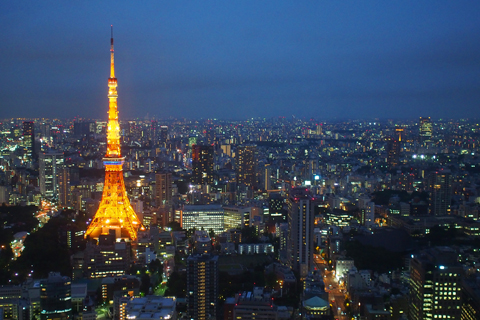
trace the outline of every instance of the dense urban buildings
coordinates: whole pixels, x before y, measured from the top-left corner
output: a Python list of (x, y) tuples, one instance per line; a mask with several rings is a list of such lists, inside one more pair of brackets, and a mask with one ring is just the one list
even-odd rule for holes
[[(0, 159), (2, 170), (0, 193), (6, 208), (32, 204), (42, 206), (35, 218), (43, 226), (57, 215), (69, 223), (51, 234), (70, 249), (71, 273), (72, 283), (87, 279), (109, 282), (129, 276), (136, 277), (137, 288), (118, 290), (117, 297), (107, 296), (123, 315), (129, 300), (142, 293), (153, 294), (160, 284), (156, 275), (148, 288), (145, 271), (157, 259), (164, 269), (155, 271), (173, 288), (187, 288), (188, 260), (195, 255), (216, 257), (218, 272), (224, 278), (218, 279), (216, 316), (239, 313), (252, 308), (261, 312), (289, 315), (296, 309), (305, 316), (342, 317), (349, 315), (419, 319), (430, 316), (429, 301), (431, 297), (433, 320), (445, 307), (435, 309), (436, 293), (455, 292), (460, 301), (449, 315), (454, 319), (474, 319), (479, 309), (476, 280), (478, 255), (473, 244), (480, 235), (479, 206), (477, 125), (474, 121), (431, 121), (432, 135), (427, 148), (420, 138), (420, 121), (373, 122), (363, 121), (322, 123), (321, 131), (317, 131), (317, 121), (276, 118), (255, 121), (141, 120), (120, 121), (120, 127), (126, 126), (119, 139), (125, 157), (121, 172), (126, 196), (139, 219), (148, 228), (138, 232), (134, 242), (105, 228), (94, 242), (83, 243), (88, 220), (95, 218), (109, 185), (103, 177), (108, 144), (102, 144), (108, 133), (108, 122), (85, 120), (95, 134), (74, 133), (75, 121), (33, 120), (35, 132), (39, 132), (39, 162), (25, 163), (24, 156), (27, 152), (22, 131), (24, 119), (2, 122), (5, 148)], [(451, 249), (464, 272), (452, 272), (457, 278), (436, 281), (430, 294), (429, 265), (435, 263), (427, 246)], [(194, 152), (196, 146), (207, 146), (208, 182), (198, 182), (195, 177)], [(22, 303), (15, 295), (4, 294), (4, 319), (23, 314)], [(25, 242), (32, 234), (12, 233), (11, 249), (21, 260)], [(261, 286), (275, 299), (270, 311), (266, 300), (251, 301), (259, 281), (255, 275), (261, 275)], [(27, 305), (41, 313), (40, 296), (31, 291)], [(233, 280), (244, 285), (243, 291), (227, 281), (247, 272), (252, 282)], [(7, 221), (1, 230), (33, 231)], [(176, 302), (180, 314), (186, 315), (190, 312), (181, 299)], [(324, 278), (324, 285), (313, 285), (315, 277)], [(227, 304), (238, 295), (239, 307)], [(80, 301), (72, 312), (77, 314), (85, 302)], [(242, 123), (241, 130), (233, 130), (231, 123)], [(183, 280), (183, 285), (170, 283), (170, 278)], [(190, 291), (174, 293), (176, 297), (188, 296)], [(390, 304), (378, 298), (390, 294)], [(323, 305), (333, 298), (332, 310)], [(87, 307), (85, 318), (96, 313)], [(349, 298), (351, 309), (342, 302)], [(390, 138), (401, 140), (392, 146)], [(252, 291), (250, 300), (242, 295)], [(71, 128), (52, 131), (44, 128)], [(283, 301), (295, 301), (295, 305), (289, 305)], [(168, 135), (160, 136), (168, 127)], [(74, 224), (84, 220), (82, 227)]]
[(425, 117), (409, 120), (385, 119), (337, 121), (295, 117), (253, 118), (241, 120), (153, 118), (119, 120), (112, 36), (108, 119), (4, 119), (0, 125), (0, 319), (86, 319), (102, 318), (125, 319), (293, 319), (477, 319), (480, 312), (480, 220), (480, 124), (474, 119), (441, 120)]

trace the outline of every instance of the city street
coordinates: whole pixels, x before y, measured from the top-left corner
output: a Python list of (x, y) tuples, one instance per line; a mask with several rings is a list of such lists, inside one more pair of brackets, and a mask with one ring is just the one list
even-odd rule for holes
[(341, 314), (345, 312), (344, 307), (345, 294), (341, 292), (341, 290), (334, 276), (334, 272), (326, 270), (328, 265), (320, 255), (314, 255), (314, 261), (317, 268), (322, 275), (325, 286), (325, 290), (329, 293), (329, 302), (332, 306), (333, 311), (336, 319), (341, 320), (346, 320), (349, 318), (345, 315)]

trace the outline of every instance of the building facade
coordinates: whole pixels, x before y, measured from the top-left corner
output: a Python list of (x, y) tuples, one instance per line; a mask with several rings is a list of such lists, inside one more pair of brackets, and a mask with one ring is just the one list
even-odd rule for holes
[(214, 158), (214, 147), (211, 145), (192, 145), (192, 180), (195, 184), (204, 185), (213, 185)]
[(155, 193), (155, 200), (157, 207), (163, 206), (170, 205), (172, 200), (172, 174), (168, 172), (159, 172), (155, 174), (155, 182), (156, 180), (155, 188), (156, 186)]
[(437, 216), (442, 216), (449, 215), (451, 210), (452, 186), (452, 178), (451, 174), (449, 170), (439, 170), (432, 173), (430, 178), (431, 178), (430, 186), (431, 196), (430, 202), (431, 210), (431, 214)]
[(35, 157), (35, 139), (34, 122), (32, 121), (24, 121), (23, 124), (23, 131), (22, 133), (24, 142), (24, 146), (26, 150), (26, 159), (24, 160), (31, 161), (36, 158)]
[(409, 303), (408, 320), (415, 320), (446, 319), (460, 319), (462, 303), (461, 295), (462, 287), (462, 279), (463, 268), (457, 262), (457, 256), (454, 250), (448, 247), (438, 247), (430, 249), (411, 259), (410, 266), (410, 284)]
[(257, 149), (256, 145), (242, 145), (237, 147), (235, 156), (236, 162), (236, 168), (237, 184), (243, 184), (249, 187), (257, 187)]
[(210, 231), (212, 228), (216, 235), (224, 231), (224, 210), (221, 205), (186, 205), (180, 209), (181, 225), (184, 230), (189, 230), (194, 228), (201, 231), (202, 227), (205, 231)]
[(312, 196), (309, 190), (304, 188), (293, 188), (287, 200), (288, 210), (288, 224), (289, 236), (287, 244), (287, 256), (289, 260), (289, 266), (300, 274), (300, 278), (304, 280), (313, 265), (314, 214), (313, 201)]
[(64, 165), (64, 156), (63, 152), (55, 152), (51, 152), (41, 153), (39, 159), (39, 171), (40, 193), (45, 197), (49, 198), (53, 198), (58, 197), (59, 191), (59, 175)]
[(71, 279), (68, 277), (61, 276), (60, 273), (51, 272), (47, 279), (43, 279), (40, 283), (41, 290), (40, 294), (41, 316), (40, 314), (42, 320), (63, 320), (72, 319), (71, 283)]
[(219, 282), (218, 277), (218, 256), (204, 255), (194, 255), (187, 258), (187, 287), (186, 294), (188, 315), (193, 319), (199, 320), (216, 319)]

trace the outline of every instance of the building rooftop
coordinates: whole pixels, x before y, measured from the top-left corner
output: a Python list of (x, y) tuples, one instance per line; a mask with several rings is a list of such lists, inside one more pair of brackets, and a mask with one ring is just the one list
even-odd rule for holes
[(321, 298), (317, 296), (315, 296), (303, 302), (304, 309), (305, 308), (311, 310), (322, 310), (326, 309), (330, 307), (328, 302)]
[(176, 302), (174, 297), (146, 296), (147, 297), (135, 298), (131, 299), (128, 303), (126, 309), (127, 315), (127, 319), (137, 319), (135, 320), (144, 319), (169, 319), (173, 317), (175, 312)]

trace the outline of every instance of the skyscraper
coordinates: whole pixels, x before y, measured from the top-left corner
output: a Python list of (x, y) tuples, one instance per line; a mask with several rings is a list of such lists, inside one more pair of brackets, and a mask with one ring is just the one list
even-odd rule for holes
[(289, 266), (300, 274), (301, 279), (305, 278), (313, 265), (313, 245), (314, 209), (312, 196), (309, 190), (304, 188), (293, 188), (290, 192), (287, 202), (288, 206), (288, 226), (289, 236), (287, 246), (287, 254)]
[(24, 145), (27, 151), (28, 160), (32, 161), (34, 159), (35, 155), (35, 141), (34, 126), (34, 122), (30, 121), (24, 121), (23, 124), (23, 133), (22, 133), (24, 141)]
[(120, 128), (118, 120), (117, 99), (117, 80), (115, 77), (114, 64), (113, 29), (112, 27), (111, 48), (111, 73), (108, 81), (109, 93), (108, 91), (109, 104), (107, 134), (107, 151), (103, 161), (105, 168), (105, 182), (102, 196), (102, 200), (96, 213), (85, 234), (85, 238), (89, 236), (98, 239), (101, 234), (114, 230), (117, 238), (136, 240), (138, 227), (144, 229), (140, 221), (132, 207), (126, 192), (123, 176), (123, 165), (125, 158), (121, 156), (120, 143)]
[(419, 132), (420, 144), (424, 146), (430, 142), (431, 142), (432, 138), (432, 127), (431, 118), (429, 117), (420, 117), (419, 124)]
[(235, 156), (236, 162), (236, 166), (237, 184), (244, 184), (250, 187), (257, 187), (257, 149), (256, 145), (242, 145), (237, 147)]
[(393, 138), (388, 138), (387, 141), (386, 149), (387, 153), (387, 165), (389, 168), (393, 168), (397, 166), (398, 166), (399, 162), (400, 148), (400, 141), (397, 140), (399, 139)]
[(214, 157), (214, 149), (212, 145), (192, 145), (192, 179), (194, 183), (204, 185), (204, 184), (211, 185), (213, 184)]
[(438, 247), (430, 249), (415, 257), (411, 260), (410, 267), (410, 287), (409, 302), (408, 319), (413, 320), (446, 319), (460, 319), (461, 309), (462, 304), (461, 297), (461, 290), (462, 286), (461, 279), (463, 268), (457, 262), (457, 256), (454, 250), (448, 247)]
[(59, 170), (58, 171), (58, 192), (59, 206), (61, 207), (65, 207), (70, 206), (71, 199), (70, 180), (70, 169), (64, 166)]
[(387, 154), (387, 165), (391, 168), (397, 167), (400, 163), (401, 143), (402, 139), (402, 135), (403, 129), (399, 128), (397, 128), (394, 137), (388, 139), (387, 142), (386, 148)]
[(50, 198), (54, 198), (58, 196), (59, 190), (59, 172), (63, 169), (64, 161), (64, 156), (63, 152), (50, 151), (52, 152), (41, 153), (39, 160), (39, 171), (40, 193), (45, 197)]
[(168, 172), (157, 172), (155, 175), (156, 184), (155, 185), (156, 189), (155, 190), (155, 200), (157, 206), (162, 206), (171, 204), (172, 198), (172, 174)]
[(155, 202), (158, 209), (157, 214), (157, 223), (163, 226), (167, 225), (170, 222), (174, 221), (173, 207), (172, 202), (172, 174), (168, 172), (164, 171), (160, 171), (155, 174)]
[(167, 142), (168, 136), (168, 126), (161, 126), (160, 129), (160, 142), (164, 144)]
[(186, 289), (187, 309), (188, 315), (193, 319), (199, 320), (216, 319), (218, 294), (218, 256), (204, 255), (194, 255), (187, 258), (187, 291)]
[(450, 214), (450, 210), (452, 194), (452, 180), (451, 171), (444, 169), (437, 171), (433, 172), (430, 177), (430, 193), (431, 197), (430, 200), (431, 214), (438, 216), (441, 216)]

